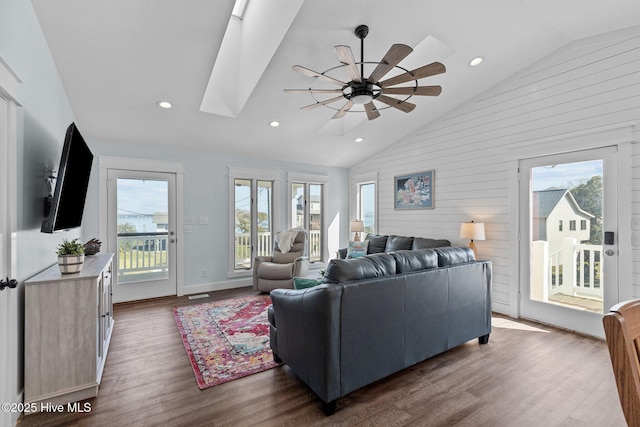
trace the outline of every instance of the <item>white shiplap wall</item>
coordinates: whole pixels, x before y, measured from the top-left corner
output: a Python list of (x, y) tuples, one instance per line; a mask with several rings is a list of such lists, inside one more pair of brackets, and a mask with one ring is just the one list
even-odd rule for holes
[[(351, 170), (350, 207), (355, 207), (357, 177), (378, 173), (379, 201), (378, 233), (450, 239), (454, 245), (465, 245), (469, 243), (458, 238), (460, 223), (471, 220), (485, 222), (487, 240), (478, 242), (479, 258), (493, 260), (493, 309), (516, 316), (517, 271), (513, 251), (517, 219), (515, 215), (517, 200), (513, 187), (519, 147), (527, 147), (526, 157), (530, 157), (537, 141), (553, 140), (558, 141), (544, 146), (561, 153), (563, 137), (594, 133), (604, 128), (616, 127), (640, 121), (640, 26), (575, 42), (562, 48), (546, 58), (388, 148), (376, 154)], [(435, 169), (435, 209), (409, 211), (393, 209), (393, 175)], [(640, 149), (633, 143), (633, 159), (629, 164), (633, 192), (631, 213), (640, 215)], [(633, 283), (640, 284), (640, 246), (633, 251)], [(627, 289), (620, 294), (640, 296), (640, 287), (636, 288), (622, 278)], [(631, 223), (620, 224), (620, 233), (631, 233)], [(638, 142), (637, 125), (631, 133)], [(611, 145), (611, 141), (602, 141), (602, 146)]]

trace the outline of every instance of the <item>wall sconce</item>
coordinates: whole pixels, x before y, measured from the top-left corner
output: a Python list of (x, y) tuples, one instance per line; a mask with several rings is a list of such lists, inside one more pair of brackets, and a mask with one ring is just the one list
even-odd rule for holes
[(355, 232), (354, 241), (360, 241), (360, 235), (359, 233), (364, 231), (364, 222), (360, 220), (354, 220), (350, 222), (350, 232)]
[(466, 238), (470, 239), (469, 247), (473, 250), (476, 260), (478, 258), (476, 246), (474, 240), (485, 240), (485, 232), (484, 223), (476, 223), (472, 221), (468, 223), (462, 223), (460, 229), (460, 238)]

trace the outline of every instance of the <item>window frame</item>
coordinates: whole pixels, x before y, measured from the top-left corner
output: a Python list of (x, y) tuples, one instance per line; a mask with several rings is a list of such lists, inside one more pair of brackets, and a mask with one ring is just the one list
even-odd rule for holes
[[(310, 234), (310, 208), (311, 204), (309, 199), (310, 191), (310, 185), (322, 185), (320, 216), (320, 259), (315, 261), (309, 260), (311, 265), (325, 263), (328, 255), (327, 244), (327, 237), (328, 231), (326, 221), (326, 214), (327, 210), (326, 203), (328, 199), (329, 185), (329, 178), (325, 175), (320, 175), (300, 173), (287, 173), (287, 223), (289, 227), (294, 227), (294, 219), (290, 208), (290, 204), (293, 196), (292, 187), (293, 184), (304, 184), (304, 229)], [(309, 240), (307, 242), (307, 254), (310, 255)]]
[(235, 268), (235, 183), (237, 179), (251, 181), (251, 200), (250, 204), (252, 228), (251, 229), (251, 260), (255, 258), (258, 234), (257, 201), (258, 181), (268, 181), (272, 183), (271, 224), (272, 230), (272, 235), (279, 229), (279, 225), (278, 221), (280, 209), (280, 174), (276, 171), (228, 167), (228, 210), (229, 214), (228, 231), (228, 270), (227, 275), (229, 278), (253, 276), (253, 260), (251, 263), (251, 268), (239, 270)]
[(364, 221), (364, 215), (362, 201), (362, 187), (368, 185), (373, 185), (373, 222), (371, 231), (366, 231), (366, 224), (363, 238), (369, 233), (377, 234), (378, 208), (378, 187), (377, 180), (369, 180), (367, 181), (361, 181), (356, 183), (356, 219)]

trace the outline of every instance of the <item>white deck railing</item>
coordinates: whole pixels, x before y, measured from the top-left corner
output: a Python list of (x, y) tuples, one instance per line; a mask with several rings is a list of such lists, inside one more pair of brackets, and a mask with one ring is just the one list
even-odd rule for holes
[(573, 296), (586, 296), (602, 299), (603, 293), (601, 270), (602, 252), (602, 245), (578, 244), (574, 238), (564, 238), (562, 244), (562, 248), (552, 253), (548, 252), (548, 242), (544, 241), (533, 242), (532, 249), (532, 298), (546, 302), (549, 295), (560, 293)]
[(168, 260), (167, 256), (168, 236), (168, 232), (162, 232), (158, 233), (118, 233), (118, 283), (122, 283), (138, 281), (161, 279), (168, 277)]
[[(251, 237), (249, 233), (237, 233), (235, 236), (235, 250), (236, 268), (241, 269), (246, 269), (251, 268)], [(311, 230), (309, 233), (309, 258), (312, 262), (321, 260), (321, 239), (319, 230)], [(273, 244), (271, 232), (258, 233), (257, 249), (255, 256), (268, 256), (272, 254), (273, 250)]]

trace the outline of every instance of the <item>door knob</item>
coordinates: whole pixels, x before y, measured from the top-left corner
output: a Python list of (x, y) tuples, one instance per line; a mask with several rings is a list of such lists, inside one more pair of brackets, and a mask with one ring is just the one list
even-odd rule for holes
[(18, 284), (17, 280), (13, 279), (9, 279), (7, 276), (6, 280), (0, 279), (0, 290), (4, 290), (7, 287), (12, 288), (10, 289), (16, 288)]
[(611, 249), (607, 249), (605, 252), (605, 253), (607, 256), (611, 256), (614, 255), (614, 251)]

